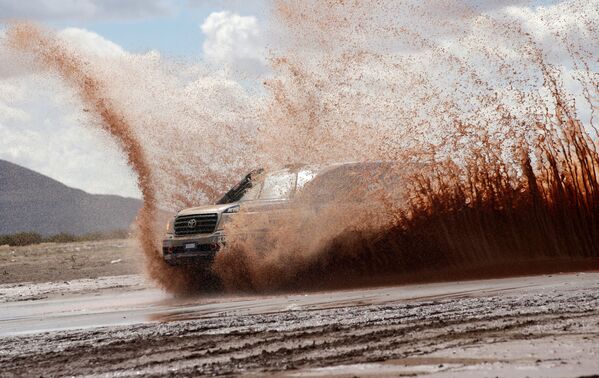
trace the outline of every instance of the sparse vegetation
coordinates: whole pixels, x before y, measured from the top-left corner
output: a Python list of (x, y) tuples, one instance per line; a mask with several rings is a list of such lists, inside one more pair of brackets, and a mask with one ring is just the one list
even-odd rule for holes
[(91, 233), (82, 235), (76, 235), (68, 233), (60, 233), (48, 236), (42, 236), (41, 234), (33, 232), (23, 232), (4, 235), (0, 235), (0, 245), (19, 246), (23, 246), (37, 244), (46, 242), (53, 243), (65, 243), (87, 241), (92, 241), (112, 239), (126, 239), (129, 235), (128, 230), (114, 230), (116, 231)]

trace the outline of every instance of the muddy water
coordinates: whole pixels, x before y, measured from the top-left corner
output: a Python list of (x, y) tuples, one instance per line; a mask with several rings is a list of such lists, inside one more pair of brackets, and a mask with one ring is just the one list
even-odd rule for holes
[(557, 275), (412, 285), (397, 287), (391, 286), (375, 288), (314, 292), (309, 294), (204, 296), (188, 297), (174, 297), (154, 288), (147, 287), (138, 276), (102, 277), (94, 287), (92, 280), (72, 280), (66, 288), (60, 283), (54, 283), (55, 289), (44, 283), (33, 285), (31, 290), (43, 293), (27, 297), (19, 286), (4, 285), (0, 287), (3, 297), (5, 310), (0, 317), (1, 330), (0, 336), (36, 334), (41, 332), (84, 329), (112, 326), (175, 322), (185, 320), (209, 319), (225, 313), (237, 316), (261, 315), (299, 311), (312, 311), (372, 305), (389, 305), (419, 301), (437, 301), (447, 299), (517, 294), (522, 295), (541, 290), (563, 290), (568, 278), (577, 277), (576, 289), (596, 283), (597, 274), (591, 273), (584, 275)]
[[(28, 329), (34, 333), (0, 337), (0, 362), (6, 375), (133, 375), (158, 376), (166, 374), (195, 375), (222, 375), (329, 376), (334, 373), (343, 376), (396, 376), (401, 375), (480, 376), (488, 373), (519, 377), (584, 376), (593, 374), (598, 368), (597, 348), (599, 291), (597, 274), (578, 274), (441, 284), (318, 293), (307, 295), (258, 296), (189, 299), (185, 301), (153, 301), (145, 291), (132, 296), (125, 291), (106, 292), (98, 296), (55, 297), (54, 303), (66, 303), (78, 310), (69, 312), (49, 311), (52, 300), (10, 303), (9, 310), (26, 316), (20, 319), (0, 319), (2, 331), (20, 322), (22, 331)], [(58, 325), (62, 330), (38, 332)]]
[[(157, 207), (173, 209), (199, 202), (211, 202), (243, 173), (258, 167), (274, 168), (291, 163), (320, 163), (381, 160), (395, 163), (392, 173), (404, 177), (400, 195), (392, 191), (371, 195), (364, 207), (330, 206), (316, 214), (293, 213), (285, 224), (271, 227), (266, 236), (267, 246), (236, 239), (217, 261), (216, 272), (230, 289), (267, 291), (310, 286), (315, 277), (332, 275), (341, 286), (370, 277), (416, 274), (426, 268), (468, 268), (498, 264), (556, 257), (577, 259), (597, 256), (599, 243), (597, 223), (599, 200), (597, 134), (590, 110), (597, 106), (596, 43), (599, 17), (596, 2), (567, 1), (553, 10), (539, 9), (534, 17), (546, 32), (543, 39), (528, 31), (524, 19), (498, 12), (491, 6), (476, 9), (467, 2), (401, 2), (380, 0), (372, 2), (272, 1), (272, 36), (277, 36), (270, 54), (271, 74), (247, 88), (227, 80), (206, 76), (180, 87), (181, 78), (172, 73), (180, 67), (161, 59), (127, 56), (111, 59), (91, 58), (36, 25), (14, 25), (8, 32), (8, 43), (23, 54), (35, 57), (44, 75), (58, 74), (79, 96), (83, 107), (95, 115), (100, 126), (120, 143), (126, 158), (136, 173), (145, 204), (138, 218), (139, 238), (145, 252), (149, 275), (162, 286), (173, 291), (202, 289), (196, 271), (171, 269), (161, 261), (158, 251), (161, 230), (154, 225)], [(406, 161), (422, 168), (415, 172), (405, 173)], [(580, 21), (572, 26), (569, 15)], [(236, 227), (245, 227), (241, 216)]]

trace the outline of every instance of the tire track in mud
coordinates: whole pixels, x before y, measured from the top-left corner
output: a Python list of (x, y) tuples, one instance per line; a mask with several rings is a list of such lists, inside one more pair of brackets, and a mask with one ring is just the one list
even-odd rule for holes
[(239, 316), (231, 313), (213, 318), (144, 325), (49, 333), (0, 339), (0, 365), (4, 367), (1, 376), (23, 375), (99, 375), (106, 374), (135, 375), (219, 375), (246, 372), (271, 372), (328, 366), (349, 363), (362, 363), (425, 356), (438, 351), (512, 340), (521, 340), (574, 335), (599, 339), (599, 290), (596, 286), (572, 292), (566, 288), (549, 292), (538, 290), (522, 295), (454, 298), (381, 305), (367, 305), (315, 310), (299, 310), (267, 314)]

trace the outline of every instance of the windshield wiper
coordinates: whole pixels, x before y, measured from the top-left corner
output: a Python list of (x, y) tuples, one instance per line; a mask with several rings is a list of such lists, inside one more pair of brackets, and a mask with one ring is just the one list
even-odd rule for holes
[(253, 187), (252, 178), (256, 175), (261, 174), (265, 169), (256, 169), (247, 174), (243, 179), (223, 196), (216, 204), (226, 204), (239, 201), (248, 190)]

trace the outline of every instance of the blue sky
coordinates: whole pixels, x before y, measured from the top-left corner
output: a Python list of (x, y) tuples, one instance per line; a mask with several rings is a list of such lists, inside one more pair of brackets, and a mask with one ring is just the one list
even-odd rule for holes
[[(158, 50), (162, 55), (185, 58), (193, 58), (201, 56), (204, 37), (198, 28), (211, 13), (227, 9), (243, 16), (248, 15), (255, 16), (261, 23), (268, 19), (270, 11), (268, 0), (105, 0), (50, 1), (38, 0), (0, 0), (0, 25), (4, 19), (26, 19), (43, 23), (58, 30), (70, 27), (82, 28), (96, 33), (107, 39), (116, 43), (132, 53), (144, 53), (150, 50)], [(561, 2), (563, 0), (511, 0), (507, 1), (485, 0), (464, 0), (478, 7), (493, 8), (506, 4), (526, 4), (533, 7), (545, 6)], [(94, 11), (86, 9), (87, 4), (101, 8)]]
[(243, 16), (251, 15), (262, 21), (266, 16), (267, 6), (262, 0), (246, 1), (195, 1), (176, 0), (171, 2), (169, 11), (158, 14), (148, 15), (144, 17), (108, 17), (104, 19), (87, 19), (68, 18), (47, 22), (48, 26), (59, 30), (69, 27), (83, 28), (96, 33), (109, 40), (118, 44), (128, 51), (134, 53), (143, 53), (153, 50), (157, 50), (163, 55), (178, 58), (193, 59), (201, 56), (204, 37), (200, 30), (200, 26), (211, 13), (226, 10), (232, 11)]
[(157, 50), (166, 55), (181, 56), (186, 57), (200, 55), (202, 50), (203, 36), (199, 30), (199, 24), (208, 16), (202, 12), (192, 12), (185, 14), (180, 14), (174, 17), (158, 18), (140, 21), (118, 22), (96, 22), (86, 25), (74, 25), (92, 31), (120, 45), (127, 50), (134, 53), (144, 53), (150, 50)]

